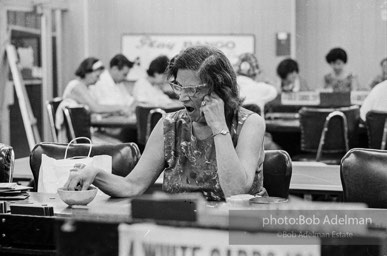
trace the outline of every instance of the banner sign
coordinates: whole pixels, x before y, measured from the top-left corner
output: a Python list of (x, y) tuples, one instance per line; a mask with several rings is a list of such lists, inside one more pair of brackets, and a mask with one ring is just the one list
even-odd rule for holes
[[(271, 244), (271, 240), (279, 238), (278, 234), (270, 233), (252, 233), (251, 236), (256, 239), (254, 244), (230, 244), (229, 239), (230, 232), (239, 232), (246, 236), (246, 232), (192, 228), (161, 226), (154, 224), (143, 223), (130, 225), (126, 224), (120, 224), (119, 229), (119, 256), (162, 256), (166, 255), (183, 256), (262, 256), (313, 256), (320, 255), (321, 246), (318, 238), (309, 238), (303, 239), (307, 244), (298, 243), (294, 244), (290, 243), (285, 245)], [(302, 238), (293, 238), (297, 240)]]
[(281, 96), (281, 104), (286, 105), (306, 105), (304, 106), (311, 105), (319, 105), (320, 103), (320, 97), (319, 92), (310, 91), (306, 91), (304, 92), (286, 93), (282, 93)]
[(159, 55), (165, 55), (171, 58), (187, 47), (197, 45), (211, 45), (223, 51), (233, 65), (237, 60), (239, 55), (243, 53), (255, 53), (255, 40), (254, 35), (167, 35), (145, 34), (126, 34), (122, 36), (121, 48), (122, 53), (132, 61), (136, 61), (137, 64), (129, 74), (128, 80), (134, 80), (140, 76), (144, 75), (149, 66), (150, 62)]

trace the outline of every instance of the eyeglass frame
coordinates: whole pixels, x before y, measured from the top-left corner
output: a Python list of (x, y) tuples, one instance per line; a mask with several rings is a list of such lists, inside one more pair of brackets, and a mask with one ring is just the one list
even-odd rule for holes
[[(191, 95), (187, 93), (187, 95), (191, 97), (195, 95), (197, 93), (197, 89), (203, 87), (207, 86), (207, 83), (205, 83), (193, 86), (187, 86), (183, 87), (183, 86), (175, 82), (178, 82), (176, 81), (171, 81), (169, 82), (168, 82), (172, 89), (177, 95), (181, 95), (182, 90), (191, 88), (195, 89), (194, 93)], [(181, 91), (180, 92), (176, 92), (178, 91), (174, 89), (177, 87), (181, 89)]]

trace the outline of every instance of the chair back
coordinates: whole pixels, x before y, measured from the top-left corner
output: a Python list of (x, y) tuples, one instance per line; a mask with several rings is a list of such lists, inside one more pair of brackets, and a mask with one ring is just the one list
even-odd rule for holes
[[(77, 107), (66, 107), (64, 110), (65, 117), (69, 132), (68, 136), (71, 136), (67, 139), (70, 141), (76, 138), (81, 137), (86, 137), (90, 139), (91, 139), (91, 118), (90, 111), (84, 106), (79, 106)], [(79, 140), (78, 143), (88, 143), (88, 141), (83, 140)]]
[(365, 203), (372, 208), (387, 208), (387, 151), (371, 149), (364, 149), (356, 148), (349, 151), (343, 158), (341, 164), (340, 172), (344, 195), (344, 200), (350, 202), (360, 202)]
[(384, 150), (387, 149), (387, 112), (377, 111), (369, 111), (366, 115), (366, 122), (368, 137), (368, 147), (371, 148), (376, 149), (380, 149)]
[(289, 155), (286, 151), (280, 150), (266, 150), (265, 153), (265, 157), (263, 165), (263, 185), (266, 190), (270, 196), (278, 197), (287, 198), (289, 194), (289, 190), (290, 182), (292, 174), (292, 164), (291, 159)]
[(57, 97), (50, 101), (47, 101), (46, 106), (47, 111), (48, 113), (48, 117), (50, 128), (51, 133), (53, 140), (53, 142), (58, 142), (58, 131), (55, 125), (55, 116), (59, 105), (62, 101), (63, 100), (61, 97)]
[[(112, 173), (121, 176), (125, 176), (130, 173), (137, 163), (141, 155), (137, 144), (130, 142), (132, 143), (108, 144), (93, 144), (92, 150), (90, 156), (101, 155), (108, 155), (112, 156)], [(43, 154), (55, 159), (63, 159), (66, 150), (67, 144), (51, 143), (38, 143), (32, 150), (30, 156), (30, 165), (35, 181), (35, 188), (37, 191), (37, 182), (39, 179), (39, 172), (41, 163), (42, 155)], [(86, 155), (88, 154), (90, 148), (90, 144), (70, 144), (68, 151), (68, 157), (70, 158), (75, 156)]]
[(150, 110), (148, 116), (147, 121), (146, 140), (147, 141), (149, 137), (151, 132), (161, 118), (165, 117), (166, 113), (163, 109), (159, 108), (155, 108)]
[(179, 110), (183, 108), (183, 107), (164, 108), (152, 106), (146, 106), (140, 105), (136, 107), (137, 127), (137, 142), (141, 145), (145, 145), (148, 138), (159, 119), (163, 117), (167, 113), (174, 112)]
[(7, 183), (12, 182), (13, 178), (13, 174), (15, 158), (13, 148), (10, 146), (0, 143), (0, 182), (4, 182)]
[(357, 134), (360, 117), (360, 111), (358, 106), (350, 106), (352, 107), (334, 108), (309, 108), (305, 107), (301, 109), (299, 113), (300, 117), (301, 135), (301, 150), (308, 152), (317, 152), (320, 148), (320, 152), (331, 153), (347, 152), (349, 147), (357, 144)]

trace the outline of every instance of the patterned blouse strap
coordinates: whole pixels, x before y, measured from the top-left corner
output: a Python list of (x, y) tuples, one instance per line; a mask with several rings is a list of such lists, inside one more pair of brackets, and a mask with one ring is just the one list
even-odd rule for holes
[[(235, 116), (233, 121), (232, 128), (233, 129), (235, 129), (235, 134), (233, 138), (233, 141), (237, 141), (243, 125), (245, 121), (253, 112), (242, 107), (240, 107), (239, 110)], [(234, 146), (236, 146), (235, 144)]]

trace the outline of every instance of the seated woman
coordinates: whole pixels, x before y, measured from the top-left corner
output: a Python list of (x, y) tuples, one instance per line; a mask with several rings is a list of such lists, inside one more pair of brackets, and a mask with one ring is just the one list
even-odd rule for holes
[(260, 71), (257, 59), (254, 54), (246, 53), (239, 56), (239, 60), (236, 67), (237, 77), (237, 83), (239, 87), (240, 93), (240, 97), (244, 99), (244, 104), (256, 104), (260, 109), (261, 115), (263, 114), (264, 106), (266, 103), (276, 98), (277, 94), (276, 90), (273, 86), (263, 82), (258, 82), (255, 80)]
[(185, 109), (168, 114), (165, 118), (160, 120), (152, 132), (146, 146), (142, 156), (134, 169), (125, 177), (116, 176), (105, 172), (95, 167), (87, 166), (83, 170), (73, 169), (65, 186), (72, 191), (79, 186), (83, 189), (87, 189), (90, 184), (94, 184), (107, 194), (118, 197), (128, 197), (142, 194), (156, 179), (164, 170), (163, 190), (170, 193), (191, 192), (201, 192), (209, 200), (222, 200), (231, 195), (248, 193), (253, 194), (266, 194), (263, 186), (262, 169), (264, 157), (263, 141), (265, 128), (263, 119), (258, 115), (241, 107), (235, 73), (228, 59), (220, 50), (207, 46), (196, 46), (188, 48), (179, 54), (169, 65), (167, 72), (171, 85)]
[(164, 106), (173, 103), (173, 100), (168, 97), (168, 95), (163, 92), (163, 86), (167, 83), (165, 74), (164, 73), (168, 65), (169, 59), (166, 55), (162, 55), (152, 60), (147, 71), (147, 77), (138, 79), (134, 85), (133, 94), (136, 100), (140, 104), (159, 106)]
[(56, 119), (55, 123), (57, 128), (59, 131), (58, 139), (62, 142), (66, 142), (67, 140), (66, 132), (64, 131), (63, 122), (64, 118), (63, 115), (63, 111), (64, 107), (68, 106), (72, 106), (83, 105), (87, 106), (92, 113), (111, 113), (120, 112), (125, 113), (129, 110), (126, 106), (120, 105), (99, 105), (93, 96), (88, 89), (89, 86), (95, 84), (98, 80), (100, 75), (104, 69), (104, 67), (101, 61), (93, 57), (89, 57), (82, 61), (74, 74), (78, 77), (77, 78), (69, 82), (64, 91), (63, 96), (63, 100), (59, 106), (56, 115)]
[(371, 90), (375, 85), (376, 85), (386, 80), (387, 80), (387, 58), (384, 58), (380, 63), (381, 68), (382, 70), (381, 74), (377, 75), (372, 81), (369, 86)]
[(289, 58), (282, 61), (281, 61), (277, 67), (277, 73), (281, 80), (280, 81), (278, 88), (280, 92), (290, 92), (309, 91), (309, 88), (306, 82), (299, 74), (299, 68), (298, 63), (294, 60)]
[(332, 48), (326, 56), (326, 61), (332, 67), (332, 72), (324, 76), (324, 90), (327, 90), (335, 92), (349, 92), (353, 90), (357, 90), (359, 87), (358, 82), (356, 76), (351, 73), (346, 72), (344, 68), (347, 61), (347, 54), (344, 49), (338, 48)]

